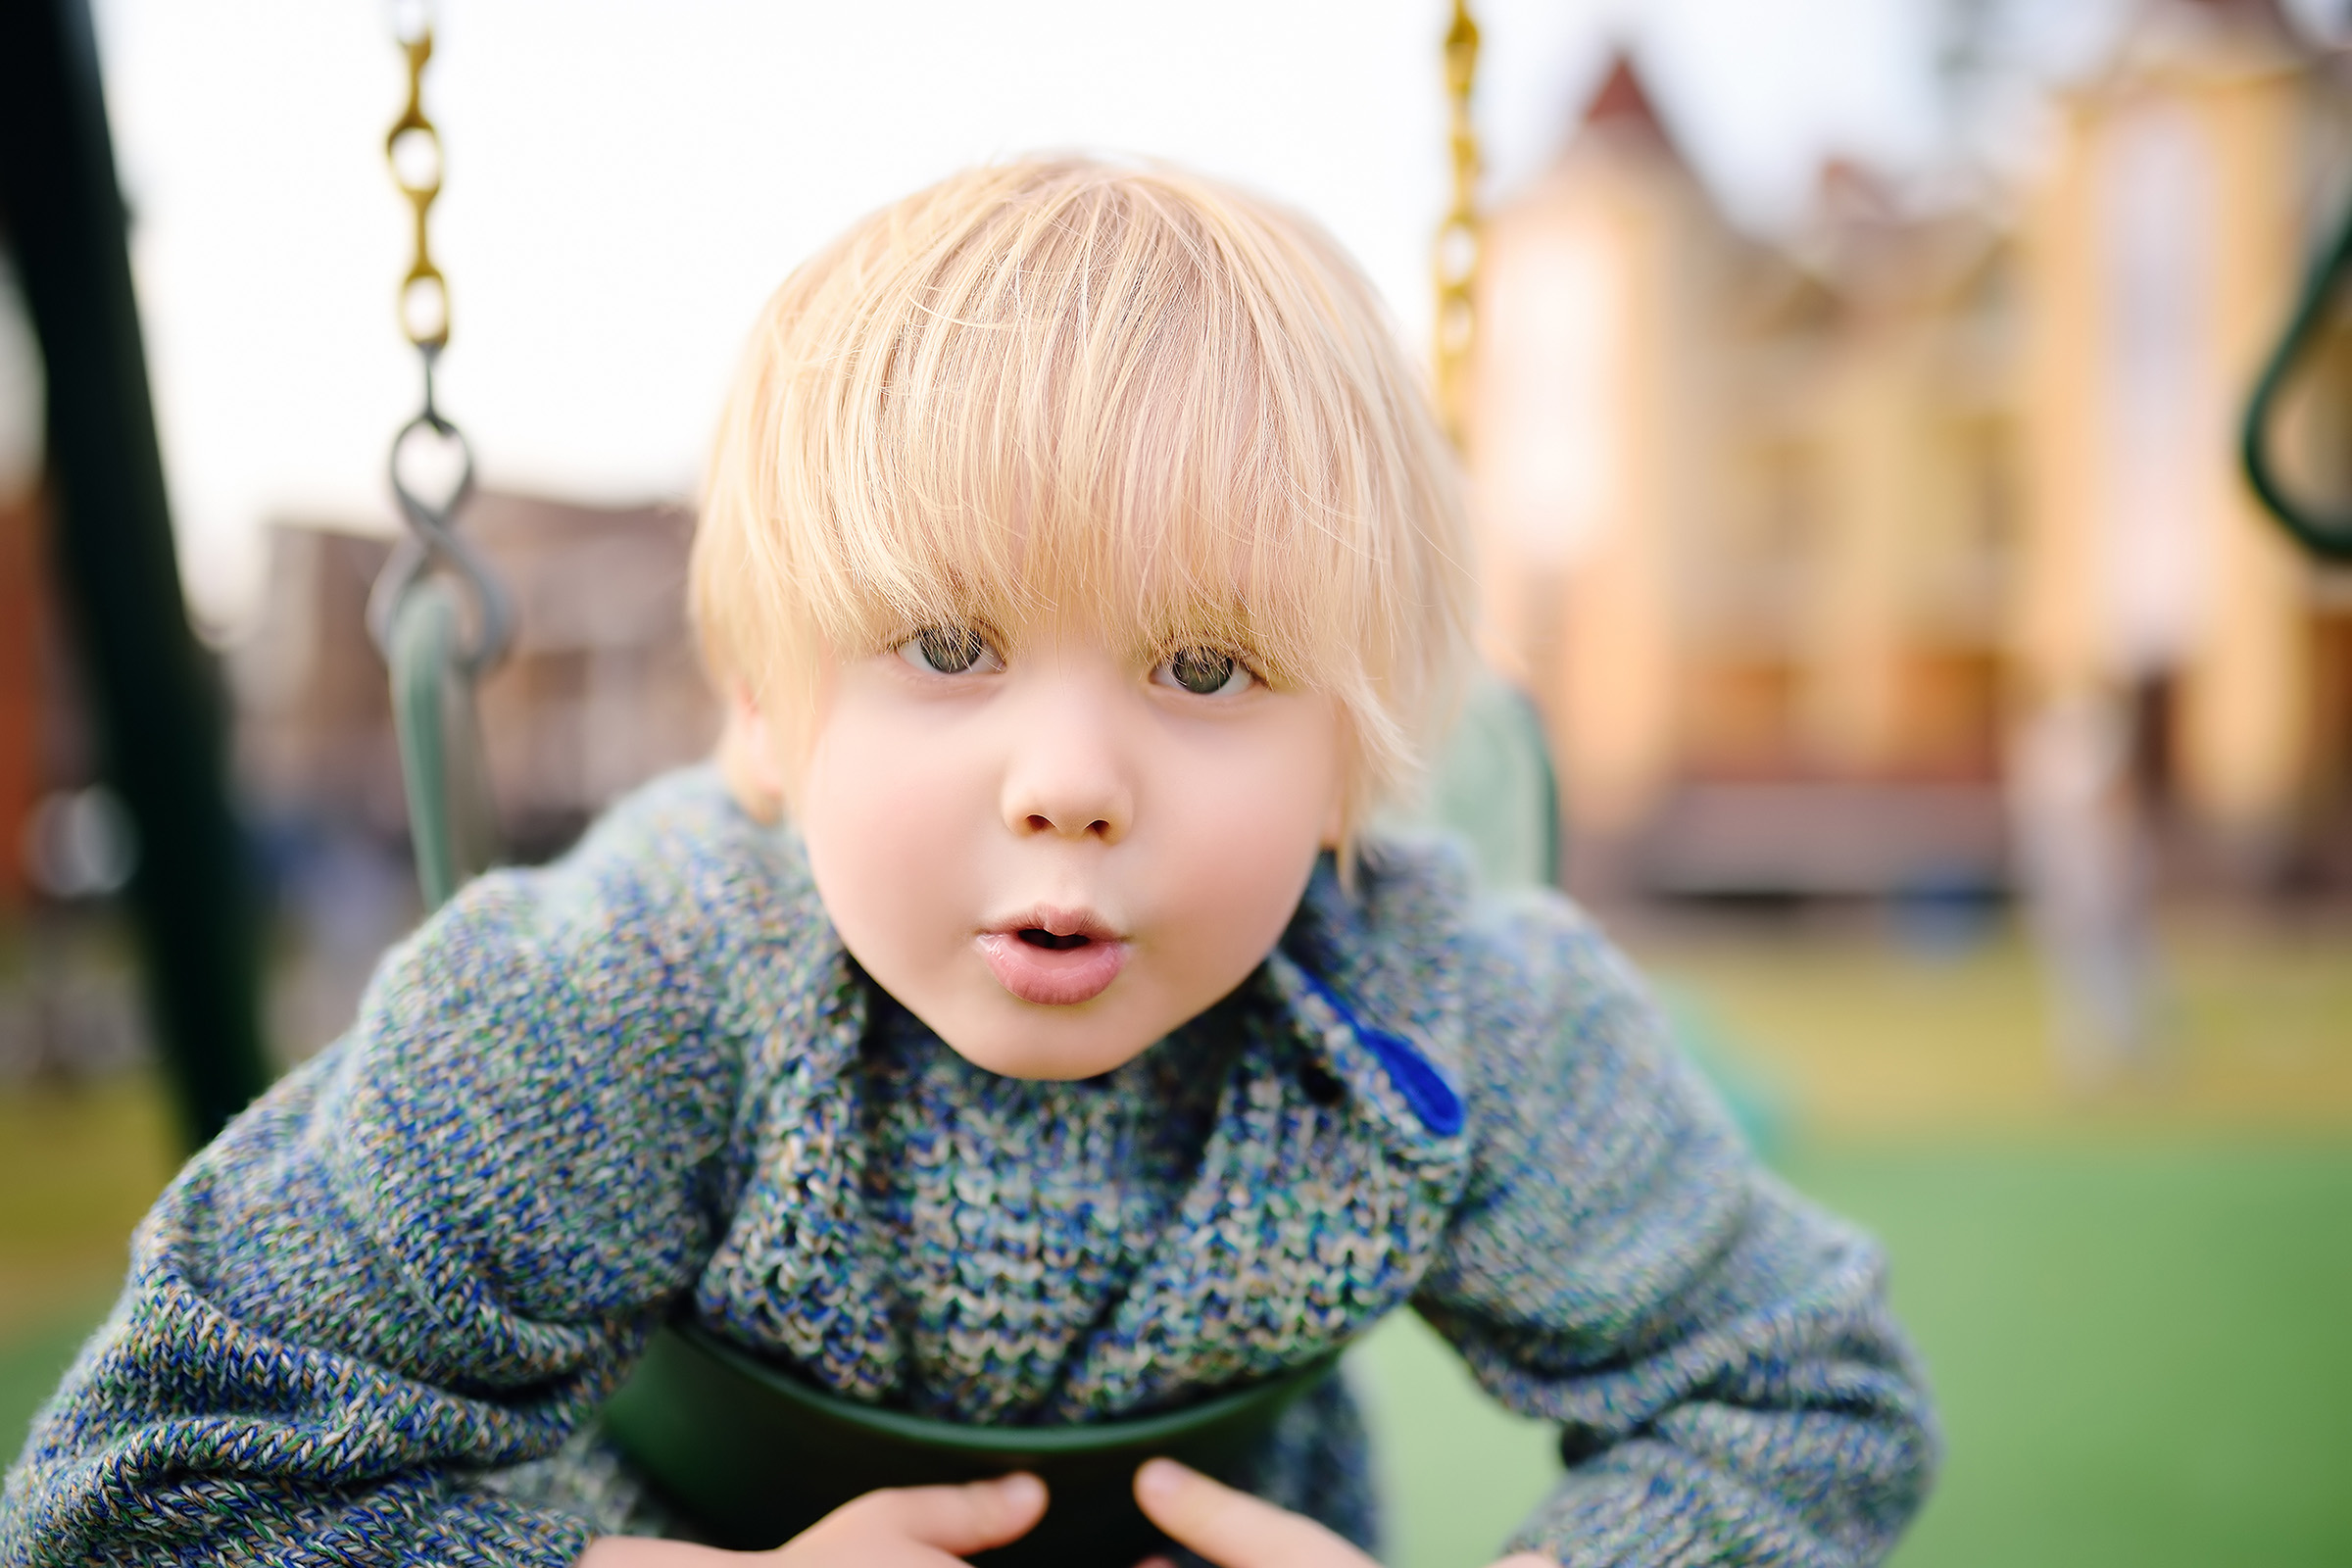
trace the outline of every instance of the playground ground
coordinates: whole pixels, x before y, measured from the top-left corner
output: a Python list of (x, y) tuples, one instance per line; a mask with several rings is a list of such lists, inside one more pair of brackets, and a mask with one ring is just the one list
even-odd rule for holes
[[(2168, 927), (2164, 1051), (2141, 1079), (2096, 1096), (2070, 1092), (2048, 1063), (2031, 956), (2007, 934), (1923, 955), (1852, 924), (1652, 933), (1632, 946), (1729, 1059), (1779, 1093), (1786, 1114), (1771, 1156), (1791, 1183), (1878, 1231), (1891, 1254), (1895, 1303), (1925, 1351), (1943, 1411), (1949, 1454), (1936, 1497), (1894, 1560), (1902, 1568), (1989, 1565), (2342, 1564), (2352, 1548), (2352, 1337), (2342, 1330), (2352, 1298), (2352, 927), (2206, 921)], [(170, 1171), (168, 1125), (151, 1079), (132, 1072), (91, 1082), (0, 1088), (0, 1446), (9, 1448), (120, 1279), (123, 1236)], [(1556, 1470), (1542, 1430), (1482, 1404), (1452, 1360), (1416, 1322), (1396, 1320), (1358, 1350), (1353, 1368), (1381, 1430), (1396, 1568), (1479, 1565)]]

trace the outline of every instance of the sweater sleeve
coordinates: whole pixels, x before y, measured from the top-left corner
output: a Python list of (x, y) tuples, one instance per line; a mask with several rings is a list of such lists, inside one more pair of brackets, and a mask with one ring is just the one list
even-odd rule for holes
[(1512, 1541), (1570, 1568), (1665, 1564), (1851, 1565), (1879, 1561), (1924, 1497), (1939, 1446), (1921, 1375), (1884, 1301), (1884, 1260), (1872, 1240), (1807, 1203), (1758, 1166), (1711, 1095), (1674, 1051), (1657, 1011), (1623, 961), (1579, 914), (1557, 900), (1518, 907), (1475, 959), (1469, 994), (1497, 1000), (1472, 1011), (1470, 1108), (1476, 1143), (1470, 1186), (1442, 1254), (1415, 1298), (1422, 1314), (1459, 1349), (1482, 1386), (1513, 1410), (1560, 1423), (1566, 1477)]
[(673, 912), (657, 911), (624, 858), (584, 856), (547, 871), (499, 873), (476, 883), (386, 960), (349, 1036), (272, 1089), (181, 1171), (136, 1233), (126, 1291), (35, 1426), (0, 1503), (0, 1562), (21, 1565), (173, 1562), (560, 1564), (585, 1546), (582, 1521), (510, 1502), (484, 1476), (553, 1451), (619, 1383), (660, 1308), (693, 1282), (723, 1219), (718, 1172), (738, 1094), (739, 1066), (700, 1023)]

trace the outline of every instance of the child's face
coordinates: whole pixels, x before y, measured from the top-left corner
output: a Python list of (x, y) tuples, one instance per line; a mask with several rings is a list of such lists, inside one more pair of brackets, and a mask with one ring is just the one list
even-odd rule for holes
[[(1273, 689), (1219, 652), (1194, 649), (1157, 662), (1121, 651), (1094, 628), (1049, 624), (1004, 641), (938, 627), (887, 652), (829, 664), (813, 739), (794, 798), (817, 889), (849, 951), (876, 981), (974, 1064), (1014, 1077), (1074, 1079), (1111, 1070), (1235, 989), (1269, 952), (1295, 910), (1321, 848), (1337, 841), (1344, 795), (1341, 718), (1331, 698)], [(752, 746), (777, 782), (785, 775), (768, 728), (751, 711)]]

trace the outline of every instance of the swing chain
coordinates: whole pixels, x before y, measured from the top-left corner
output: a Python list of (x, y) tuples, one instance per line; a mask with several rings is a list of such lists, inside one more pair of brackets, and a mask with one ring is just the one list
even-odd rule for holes
[(1436, 295), (1434, 365), (1437, 398), (1442, 423), (1458, 449), (1464, 439), (1467, 416), (1467, 381), (1474, 327), (1474, 289), (1481, 241), (1475, 195), (1482, 161), (1471, 107), (1481, 36), (1466, 0), (1455, 0), (1451, 24), (1444, 42), (1446, 75), (1450, 107), (1451, 204), (1438, 230), (1433, 256)]
[(422, 110), (422, 78), (433, 50), (431, 18), (422, 6), (397, 10), (394, 19), (395, 37), (406, 55), (409, 87), (407, 103), (386, 136), (386, 151), (398, 188), (411, 204), (414, 223), (414, 255), (411, 269), (401, 284), (398, 303), (403, 328), (410, 342), (425, 354), (428, 371), (427, 407), (430, 403), (429, 372), (432, 355), (447, 344), (449, 333), (449, 300), (446, 279), (430, 257), (428, 214), (442, 187), (442, 152), (438, 130)]
[[(386, 135), (386, 153), (396, 185), (413, 210), (413, 262), (397, 292), (397, 310), (404, 334), (419, 354), (423, 394), (421, 411), (395, 436), (388, 465), (391, 487), (409, 528), (370, 592), (367, 621), (376, 645), (389, 655), (400, 603), (437, 564), (448, 567), (469, 585), (475, 610), (472, 645), (462, 656), (465, 674), (476, 678), (505, 655), (513, 633), (512, 602), (484, 558), (456, 528), (456, 518), (475, 488), (472, 449), (461, 430), (437, 408), (435, 379), (438, 358), (449, 342), (451, 316), (448, 283), (429, 252), (429, 214), (442, 185), (442, 149), (438, 129), (424, 112), (421, 84), (433, 52), (432, 7), (422, 0), (393, 5), (393, 33), (407, 60), (408, 101)], [(425, 498), (404, 477), (402, 456), (423, 432), (456, 449), (457, 479), (437, 501)]]

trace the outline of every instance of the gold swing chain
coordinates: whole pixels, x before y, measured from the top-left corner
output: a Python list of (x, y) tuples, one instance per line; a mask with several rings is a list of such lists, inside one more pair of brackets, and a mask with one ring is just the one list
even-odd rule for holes
[[(433, 38), (429, 9), (413, 7), (414, 24), (405, 26), (395, 18), (395, 38), (406, 54), (409, 87), (406, 105), (386, 136), (386, 152), (397, 186), (411, 204), (414, 220), (413, 265), (399, 286), (398, 313), (408, 340), (425, 357), (429, 389), (431, 363), (449, 340), (450, 318), (448, 286), (429, 250), (429, 213), (442, 185), (442, 147), (437, 129), (422, 109), (423, 73), (432, 56)], [(429, 171), (402, 165), (405, 144), (412, 167), (429, 153)]]
[(1481, 35), (1465, 0), (1455, 0), (1451, 24), (1444, 42), (1446, 78), (1450, 104), (1451, 204), (1438, 230), (1433, 256), (1436, 292), (1434, 369), (1439, 414), (1446, 434), (1458, 449), (1463, 443), (1468, 410), (1468, 376), (1475, 322), (1474, 290), (1481, 242), (1475, 196), (1481, 162), (1471, 106)]

